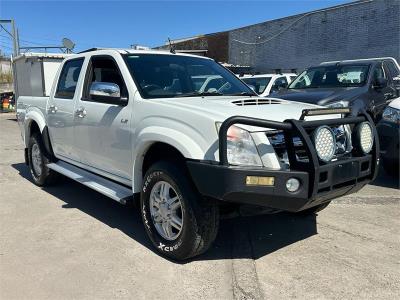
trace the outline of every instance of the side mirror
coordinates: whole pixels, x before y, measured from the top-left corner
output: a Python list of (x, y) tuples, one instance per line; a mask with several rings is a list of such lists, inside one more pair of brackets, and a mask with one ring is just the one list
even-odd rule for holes
[(105, 102), (110, 103), (121, 104), (123, 105), (127, 103), (128, 99), (126, 98), (122, 98), (121, 95), (119, 86), (117, 84), (108, 82), (93, 82), (90, 87), (89, 95), (93, 100), (97, 100), (100, 102)]
[(385, 78), (377, 78), (374, 83), (374, 85), (373, 85), (375, 89), (381, 89), (387, 87), (388, 84), (388, 80)]

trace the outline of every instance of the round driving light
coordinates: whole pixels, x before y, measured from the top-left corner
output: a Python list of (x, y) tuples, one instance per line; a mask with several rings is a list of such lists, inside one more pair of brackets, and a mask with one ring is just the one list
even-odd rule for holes
[(294, 178), (289, 178), (286, 183), (286, 187), (289, 192), (295, 192), (299, 190), (300, 186), (300, 181), (298, 179)]
[(368, 154), (372, 149), (374, 139), (373, 135), (372, 128), (369, 122), (364, 122), (359, 125), (357, 129), (359, 142), (359, 145), (363, 153)]
[(335, 135), (329, 126), (320, 126), (314, 131), (313, 135), (313, 139), (316, 151), (319, 158), (321, 160), (325, 162), (329, 162), (333, 157), (335, 153), (336, 149), (336, 139)]

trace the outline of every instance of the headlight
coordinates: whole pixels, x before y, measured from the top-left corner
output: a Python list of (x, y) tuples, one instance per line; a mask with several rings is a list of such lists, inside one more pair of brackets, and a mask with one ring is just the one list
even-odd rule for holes
[(333, 157), (335, 153), (336, 149), (336, 139), (334, 134), (330, 127), (326, 126), (320, 126), (314, 131), (313, 135), (313, 139), (317, 154), (320, 160), (326, 162), (330, 161)]
[(400, 124), (400, 110), (398, 109), (393, 108), (389, 106), (384, 110), (382, 117), (385, 120), (392, 123), (399, 124)]
[[(236, 126), (232, 126), (228, 129), (227, 136), (227, 154), (228, 162), (233, 165), (241, 165), (262, 166), (262, 162), (253, 139), (248, 131), (243, 129)], [(222, 123), (217, 123), (217, 132), (221, 124)]]
[(358, 140), (358, 144), (361, 149), (365, 154), (369, 153), (372, 149), (374, 139), (373, 134), (372, 128), (369, 122), (362, 122), (362, 123), (358, 125), (356, 129)]
[(337, 101), (339, 102), (334, 102), (326, 105), (326, 107), (331, 108), (338, 108), (347, 107), (349, 106), (349, 102), (347, 101)]

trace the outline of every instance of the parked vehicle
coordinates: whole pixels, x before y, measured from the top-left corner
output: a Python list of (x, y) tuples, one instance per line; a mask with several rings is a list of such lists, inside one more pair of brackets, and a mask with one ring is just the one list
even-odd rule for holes
[(384, 169), (388, 173), (393, 176), (399, 176), (399, 163), (400, 150), (399, 146), (400, 132), (400, 98), (397, 98), (388, 105), (384, 111), (382, 116), (382, 120), (377, 124), (377, 129), (379, 134), (380, 144), (380, 154)]
[[(88, 51), (65, 58), (57, 73), (49, 97), (19, 96), (17, 115), (25, 145), (25, 158), (35, 183), (40, 186), (56, 182), (58, 172), (121, 203), (139, 200), (143, 222), (147, 234), (157, 251), (170, 258), (180, 260), (199, 255), (209, 248), (217, 234), (219, 219), (219, 205), (232, 203), (251, 204), (284, 211), (313, 213), (326, 207), (332, 199), (355, 192), (375, 178), (377, 172), (378, 148), (376, 130), (369, 115), (341, 118), (349, 109), (324, 109), (313, 105), (259, 97), (233, 74), (210, 58), (154, 51), (105, 49)], [(193, 82), (205, 74), (221, 76), (226, 82), (216, 90), (200, 91)], [(353, 124), (355, 128), (352, 134), (349, 124)]]
[(371, 59), (366, 59), (342, 61), (326, 62), (322, 63), (318, 66), (309, 68), (302, 72), (286, 89), (272, 95), (277, 98), (321, 105), (329, 107), (350, 107), (354, 115), (357, 115), (360, 111), (365, 110), (372, 116), (375, 121), (379, 120), (383, 111), (387, 104), (394, 98), (399, 96), (400, 86), (400, 68), (397, 62), (392, 58), (375, 58)]
[(297, 76), (297, 74), (291, 73), (286, 73), (282, 74), (266, 74), (248, 75), (244, 75), (239, 78), (246, 83), (250, 87), (259, 95), (263, 97), (270, 95), (271, 93), (279, 91), (280, 89), (287, 88), (288, 84), (294, 80)]

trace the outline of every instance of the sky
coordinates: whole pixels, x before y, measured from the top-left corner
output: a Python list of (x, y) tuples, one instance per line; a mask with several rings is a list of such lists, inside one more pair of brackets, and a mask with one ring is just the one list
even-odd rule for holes
[[(129, 48), (133, 43), (152, 47), (164, 44), (168, 38), (174, 39), (227, 30), (305, 12), (350, 2), (333, 0), (281, 0), (213, 1), (209, 0), (197, 1), (151, 1), (73, 1), (36, 1), (0, 0), (0, 19), (14, 19), (19, 32), (21, 46), (36, 45), (59, 46), (63, 37), (71, 39), (76, 45), (75, 52), (94, 47), (114, 47)], [(12, 53), (12, 43), (7, 32), (0, 28), (0, 48), (3, 53)], [(9, 25), (3, 24), (7, 30), (11, 31)]]

